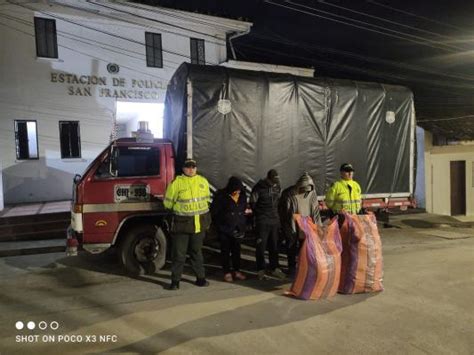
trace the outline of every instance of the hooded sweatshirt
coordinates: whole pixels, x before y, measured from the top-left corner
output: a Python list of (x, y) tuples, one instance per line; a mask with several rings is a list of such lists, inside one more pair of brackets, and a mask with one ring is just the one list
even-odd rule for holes
[[(297, 230), (293, 215), (297, 213), (303, 216), (311, 216), (314, 223), (321, 223), (321, 220), (318, 201), (313, 179), (311, 177), (308, 173), (304, 173), (298, 180), (296, 184), (284, 190), (279, 205), (279, 214), (283, 229), (286, 234), (293, 234), (297, 232)], [(304, 190), (304, 192), (300, 192), (300, 190)]]

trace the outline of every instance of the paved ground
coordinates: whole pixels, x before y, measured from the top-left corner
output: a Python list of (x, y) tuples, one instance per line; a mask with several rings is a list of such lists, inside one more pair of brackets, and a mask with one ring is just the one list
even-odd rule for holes
[[(203, 289), (192, 286), (193, 277), (189, 275), (178, 292), (165, 291), (163, 287), (170, 274), (166, 270), (142, 279), (130, 279), (120, 273), (112, 255), (67, 258), (61, 253), (0, 258), (0, 354), (53, 354), (103, 352), (140, 353), (260, 353), (343, 354), (347, 353), (392, 354), (474, 354), (474, 228), (437, 227), (429, 225), (424, 228), (391, 228), (382, 230), (384, 249), (385, 291), (378, 294), (338, 295), (331, 299), (317, 302), (296, 300), (282, 295), (289, 283), (273, 280), (259, 282), (255, 279), (233, 284), (221, 283), (216, 250), (209, 248), (205, 251), (211, 287)], [(255, 265), (249, 253), (244, 262), (244, 269), (252, 270)], [(15, 328), (16, 321), (22, 321), (25, 326), (21, 331)], [(36, 329), (28, 330), (26, 325), (30, 321), (35, 322)], [(457, 235), (446, 238), (451, 232)], [(46, 330), (37, 329), (46, 325)]]

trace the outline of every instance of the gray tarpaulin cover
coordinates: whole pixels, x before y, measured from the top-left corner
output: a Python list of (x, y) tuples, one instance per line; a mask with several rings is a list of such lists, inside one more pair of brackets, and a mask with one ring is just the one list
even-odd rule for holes
[[(187, 80), (192, 84), (193, 157), (197, 160), (199, 173), (205, 176), (215, 188), (223, 188), (231, 175), (236, 175), (251, 187), (273, 167), (279, 172), (283, 187), (294, 184), (302, 173), (308, 171), (315, 180), (318, 195), (323, 195), (333, 181), (339, 178), (339, 166), (345, 162), (350, 162), (355, 167), (355, 179), (360, 183), (364, 194), (410, 193), (411, 132), (414, 128), (411, 121), (414, 109), (412, 92), (405, 87), (335, 79), (300, 77), (287, 74), (262, 72), (233, 69), (220, 66), (204, 66), (184, 64), (177, 69), (168, 86), (165, 104), (164, 133), (174, 144), (179, 172), (186, 153)], [(218, 102), (222, 99), (230, 100), (230, 113), (224, 114), (218, 111)]]

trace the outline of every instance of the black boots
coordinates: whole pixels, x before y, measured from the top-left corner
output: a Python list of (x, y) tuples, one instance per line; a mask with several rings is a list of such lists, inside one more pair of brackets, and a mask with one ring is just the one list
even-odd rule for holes
[(171, 281), (171, 283), (168, 287), (168, 290), (178, 290), (180, 288), (179, 283), (179, 281)]
[[(201, 287), (205, 287), (209, 286), (209, 282), (204, 278), (198, 278), (195, 283), (196, 286)], [(178, 290), (180, 287), (180, 282), (178, 281), (171, 281), (167, 289), (170, 290)]]
[(204, 278), (197, 278), (196, 282), (195, 283), (196, 286), (201, 287), (205, 287), (209, 286), (209, 282)]

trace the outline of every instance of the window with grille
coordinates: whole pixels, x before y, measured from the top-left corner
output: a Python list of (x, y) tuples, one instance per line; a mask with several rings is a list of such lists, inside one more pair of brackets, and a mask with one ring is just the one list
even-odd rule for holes
[(62, 159), (75, 158), (81, 158), (80, 139), (79, 121), (60, 121), (59, 124), (60, 139), (61, 157)]
[(15, 120), (15, 129), (16, 151), (16, 155), (17, 159), (21, 160), (34, 159), (38, 159), (38, 146), (37, 125), (37, 121), (19, 120)]
[(194, 64), (200, 64), (204, 65), (205, 63), (205, 43), (203, 39), (190, 38), (191, 56), (191, 63)]
[(38, 17), (34, 18), (35, 31), (36, 47), (37, 57), (54, 58), (58, 58), (58, 54), (57, 37), (56, 31), (55, 20)]
[(153, 33), (149, 32), (145, 32), (146, 57), (147, 62), (147, 66), (150, 67), (163, 68), (162, 47), (162, 43), (161, 34)]

